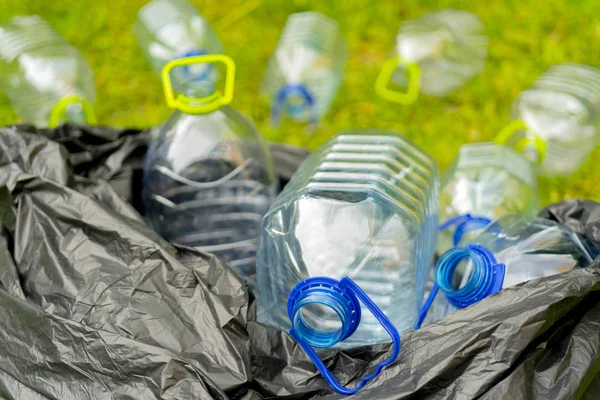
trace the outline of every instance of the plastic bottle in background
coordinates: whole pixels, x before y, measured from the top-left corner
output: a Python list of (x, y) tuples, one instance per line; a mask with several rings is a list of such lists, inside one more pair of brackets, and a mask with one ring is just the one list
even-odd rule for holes
[[(173, 60), (198, 55), (223, 53), (224, 49), (211, 27), (194, 6), (185, 0), (153, 0), (140, 9), (134, 28), (134, 33), (145, 56), (159, 77), (166, 63)], [(176, 90), (183, 90), (186, 82), (196, 80), (208, 80), (216, 82), (218, 78), (218, 71), (209, 64), (197, 64), (177, 69), (173, 78)]]
[[(521, 155), (508, 147), (492, 143), (473, 143), (462, 145), (455, 159), (442, 176), (442, 189), (440, 193), (440, 220), (442, 224), (458, 217), (457, 223), (454, 228), (442, 230), (438, 237), (437, 249), (440, 254), (456, 244), (464, 233), (483, 228), (488, 223), (504, 215), (513, 214), (533, 216), (541, 209), (535, 166)], [(472, 218), (459, 218), (469, 213)]]
[[(333, 138), (305, 160), (264, 218), (261, 231), (257, 268), (259, 293), (258, 321), (284, 329), (290, 329), (291, 325), (286, 304), (293, 288), (300, 282), (312, 277), (325, 277), (337, 280), (343, 277), (350, 277), (387, 316), (400, 332), (411, 330), (417, 317), (433, 256), (436, 238), (439, 183), (438, 171), (434, 160), (411, 142), (394, 132), (371, 129), (343, 133)], [(340, 322), (342, 312), (333, 312), (336, 308), (326, 295), (319, 304), (309, 301), (303, 308), (303, 320), (320, 332), (338, 332), (346, 330), (345, 321)], [(356, 332), (340, 345), (348, 346), (389, 341), (391, 337), (370, 312), (366, 311)]]
[(474, 13), (449, 9), (425, 14), (420, 18), (403, 22), (399, 29), (396, 40), (396, 55), (386, 62), (377, 80), (376, 87), (378, 95), (385, 99), (403, 104), (410, 104), (416, 101), (419, 93), (440, 97), (447, 95), (461, 86), (471, 78), (483, 71), (487, 53), (488, 39), (485, 35), (483, 24)]
[(80, 52), (72, 46), (45, 21), (38, 16), (19, 16), (0, 26), (0, 87), (9, 99), (17, 115), (23, 122), (33, 124), (39, 127), (54, 126), (64, 122), (69, 122), (92, 125), (96, 123), (93, 105), (95, 98), (94, 76), (89, 64)]
[[(145, 160), (143, 186), (143, 197), (147, 217), (154, 230), (168, 240), (215, 254), (225, 261), (253, 284), (255, 272), (257, 242), (261, 219), (275, 199), (277, 186), (270, 157), (264, 140), (251, 121), (238, 112), (226, 106), (232, 99), (235, 67), (231, 59), (223, 55), (212, 55), (185, 58), (166, 64), (163, 76), (168, 106), (177, 109), (161, 127), (157, 135), (152, 138)], [(194, 63), (224, 63), (227, 68), (224, 94), (216, 91), (213, 83), (208, 81), (190, 82), (185, 89), (184, 96), (175, 97), (170, 80), (173, 70), (189, 66)]]
[(463, 239), (458, 246), (449, 250), (439, 258), (436, 268), (436, 283), (442, 293), (438, 294), (436, 301), (438, 305), (430, 311), (436, 320), (455, 311), (468, 306), (502, 289), (530, 280), (569, 271), (575, 268), (587, 267), (597, 255), (597, 251), (588, 243), (564, 226), (549, 220), (539, 218), (514, 215), (507, 215), (496, 220), (474, 237)]
[(521, 93), (513, 104), (512, 111), (513, 122), (495, 140), (500, 143), (514, 143), (517, 138), (516, 144), (517, 150), (529, 150), (533, 147), (540, 162), (539, 173), (548, 176), (569, 175), (577, 171), (597, 145), (600, 137), (600, 70), (585, 65), (569, 64), (555, 65), (536, 80), (531, 88)]
[(278, 125), (283, 118), (298, 123), (315, 123), (322, 118), (329, 109), (342, 80), (347, 53), (346, 43), (342, 36), (337, 22), (317, 12), (304, 12), (291, 15), (287, 21), (277, 46), (268, 63), (261, 87), (261, 94), (266, 97), (271, 106), (271, 118), (273, 125)]

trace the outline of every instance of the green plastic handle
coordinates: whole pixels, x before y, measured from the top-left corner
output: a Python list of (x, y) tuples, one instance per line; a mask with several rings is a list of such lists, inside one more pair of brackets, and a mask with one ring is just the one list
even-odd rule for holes
[(91, 125), (95, 125), (97, 122), (93, 105), (88, 101), (77, 95), (71, 95), (62, 98), (55, 104), (50, 113), (49, 120), (49, 127), (56, 127), (63, 121), (67, 121), (68, 119), (67, 109), (69, 105), (77, 103), (81, 104), (85, 119), (86, 124)]
[[(390, 59), (385, 62), (376, 81), (375, 88), (377, 95), (384, 99), (405, 105), (413, 104), (417, 99), (420, 91), (421, 79), (421, 70), (418, 64), (404, 60), (399, 55)], [(388, 87), (394, 72), (399, 66), (405, 66), (407, 70), (409, 78), (409, 83), (406, 92), (396, 91)]]
[[(190, 114), (204, 114), (209, 113), (231, 102), (233, 97), (235, 74), (235, 63), (231, 58), (223, 54), (209, 54), (172, 60), (165, 65), (161, 73), (165, 98), (168, 106)], [(181, 93), (176, 95), (171, 80), (170, 73), (173, 68), (197, 64), (213, 64), (216, 63), (222, 63), (226, 66), (224, 92), (222, 93), (218, 90), (208, 96), (201, 98), (190, 98)]]
[(518, 131), (528, 131), (532, 136), (525, 136), (518, 141), (515, 145), (515, 149), (521, 153), (526, 147), (533, 147), (538, 155), (537, 163), (538, 165), (542, 163), (547, 153), (547, 142), (538, 134), (532, 131), (523, 120), (518, 119), (511, 122), (498, 134), (494, 140), (495, 143), (503, 145), (507, 143)]

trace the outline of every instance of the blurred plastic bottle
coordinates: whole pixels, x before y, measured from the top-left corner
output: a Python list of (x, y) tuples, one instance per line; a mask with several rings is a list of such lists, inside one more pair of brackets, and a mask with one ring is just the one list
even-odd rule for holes
[[(437, 167), (433, 159), (406, 139), (394, 132), (373, 129), (347, 132), (334, 137), (305, 161), (277, 199), (263, 220), (257, 266), (259, 294), (258, 321), (284, 329), (292, 327), (288, 313), (288, 298), (294, 286), (308, 278), (325, 277), (337, 280), (348, 276), (364, 291), (401, 332), (411, 329), (416, 321), (435, 247), (439, 188)], [(325, 294), (321, 302), (305, 300), (302, 308), (304, 321), (324, 336), (316, 335), (321, 348), (337, 343), (330, 337), (346, 330), (345, 320), (340, 321), (340, 313)], [(340, 345), (348, 346), (390, 341), (389, 334), (371, 313), (365, 311), (363, 320), (354, 334)]]
[[(379, 96), (385, 99), (403, 104), (411, 104), (415, 102), (420, 92), (433, 96), (440, 97), (447, 95), (461, 86), (471, 78), (483, 71), (487, 53), (488, 39), (484, 34), (483, 25), (477, 16), (469, 12), (449, 9), (426, 14), (419, 18), (402, 23), (396, 39), (396, 55), (385, 63), (376, 82), (376, 90)], [(391, 83), (400, 89), (390, 87)]]
[[(593, 260), (597, 254), (593, 247), (567, 228), (552, 221), (539, 218), (514, 215), (508, 215), (498, 219), (489, 225), (474, 238), (463, 238), (458, 246), (449, 250), (439, 258), (436, 268), (436, 286), (445, 296), (437, 296), (442, 299), (431, 311), (435, 316), (434, 321), (458, 309), (466, 307), (504, 288), (530, 280), (569, 271), (575, 268), (587, 267)], [(434, 289), (427, 300), (421, 315), (423, 319), (438, 289)]]
[(94, 109), (95, 93), (93, 73), (88, 63), (80, 52), (72, 46), (45, 21), (37, 16), (15, 17), (0, 27), (0, 86), (9, 99), (18, 117), (24, 122), (33, 124), (39, 127), (54, 126), (64, 122), (69, 122), (92, 125), (96, 123)]
[(508, 147), (491, 143), (474, 143), (461, 146), (456, 158), (442, 176), (442, 189), (440, 195), (440, 221), (453, 225), (455, 229), (444, 229), (439, 233), (437, 248), (440, 254), (460, 241), (462, 234), (483, 228), (493, 220), (508, 214), (534, 215), (541, 209), (535, 166), (525, 158)]
[(298, 123), (315, 123), (323, 117), (330, 107), (342, 80), (347, 53), (346, 44), (336, 21), (332, 20), (317, 12), (305, 12), (291, 15), (287, 21), (276, 49), (269, 61), (261, 86), (261, 94), (266, 97), (271, 105), (271, 118), (273, 125), (278, 126), (282, 117)]
[[(257, 242), (261, 219), (275, 199), (277, 187), (270, 157), (264, 141), (254, 125), (240, 113), (226, 106), (232, 99), (235, 67), (231, 59), (223, 55), (208, 55), (175, 60), (166, 65), (163, 74), (163, 82), (168, 105), (178, 110), (162, 125), (159, 132), (151, 141), (145, 161), (143, 188), (143, 197), (147, 217), (153, 228), (166, 239), (217, 255), (253, 283), (255, 271)], [(186, 67), (195, 63), (224, 63), (227, 69), (224, 94), (219, 93), (211, 82), (205, 81), (190, 83), (183, 94), (175, 96), (170, 78), (174, 69)]]
[[(185, 0), (153, 0), (140, 9), (134, 28), (134, 33), (145, 56), (159, 76), (165, 64), (170, 61), (182, 58), (207, 54), (216, 54), (223, 53), (224, 49), (210, 26), (194, 6)], [(182, 90), (186, 83), (195, 80), (209, 80), (214, 82), (218, 80), (218, 71), (209, 64), (196, 64), (177, 69), (173, 77), (176, 90)]]
[(537, 79), (531, 88), (521, 93), (513, 104), (512, 111), (513, 122), (506, 127), (495, 140), (499, 143), (513, 143), (518, 150), (533, 151), (540, 164), (539, 170), (540, 174), (551, 176), (572, 174), (582, 165), (597, 145), (600, 137), (600, 70), (585, 65), (569, 64), (555, 65)]

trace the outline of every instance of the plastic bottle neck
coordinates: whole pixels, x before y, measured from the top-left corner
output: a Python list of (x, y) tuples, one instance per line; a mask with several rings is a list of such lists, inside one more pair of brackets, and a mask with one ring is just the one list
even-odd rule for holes
[[(500, 290), (504, 279), (504, 264), (498, 264), (494, 255), (490, 250), (485, 247), (480, 245), (473, 244), (462, 248), (458, 247), (450, 249), (442, 255), (438, 261), (435, 280), (438, 287), (445, 295), (449, 303), (458, 308), (465, 308)], [(458, 288), (454, 288), (454, 275), (460, 264), (465, 261), (470, 261), (471, 270), (465, 284)]]
[[(345, 291), (339, 287), (339, 282), (333, 279), (324, 277), (310, 279), (307, 285), (296, 286), (290, 295), (290, 300), (288, 304), (288, 312), (297, 335), (314, 348), (326, 348), (331, 347), (353, 334), (360, 322), (361, 312), (360, 304), (356, 298), (348, 295)], [(304, 315), (302, 309), (305, 307), (314, 305), (328, 308), (334, 311), (339, 319), (341, 326), (335, 330), (325, 331), (313, 327)]]
[(277, 126), (280, 122), (282, 110), (293, 117), (297, 117), (303, 115), (307, 111), (311, 112), (311, 123), (316, 123), (316, 116), (315, 99), (307, 87), (302, 84), (287, 84), (281, 88), (277, 94), (272, 109), (272, 113), (271, 117), (273, 125)]
[(459, 215), (449, 219), (439, 226), (438, 230), (442, 231), (447, 229), (454, 225), (456, 226), (453, 235), (453, 245), (456, 246), (460, 243), (465, 234), (487, 227), (493, 220), (483, 216), (475, 216), (468, 213), (467, 214)]

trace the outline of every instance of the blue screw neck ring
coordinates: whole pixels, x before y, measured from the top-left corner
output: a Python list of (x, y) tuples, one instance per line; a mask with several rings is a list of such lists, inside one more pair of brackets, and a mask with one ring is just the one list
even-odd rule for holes
[(475, 216), (468, 213), (467, 214), (459, 215), (449, 219), (440, 225), (437, 230), (441, 231), (446, 230), (452, 226), (456, 226), (453, 235), (453, 245), (457, 246), (460, 242), (465, 234), (472, 231), (485, 228), (493, 221), (491, 219), (483, 216)]
[(309, 108), (311, 111), (311, 124), (316, 123), (317, 119), (315, 103), (315, 99), (305, 84), (286, 84), (278, 92), (275, 97), (271, 112), (271, 121), (274, 126), (279, 126), (281, 119), (281, 110), (286, 105), (289, 98), (296, 95), (304, 99), (304, 105), (293, 107), (287, 107), (294, 113), (300, 113), (305, 108)]

